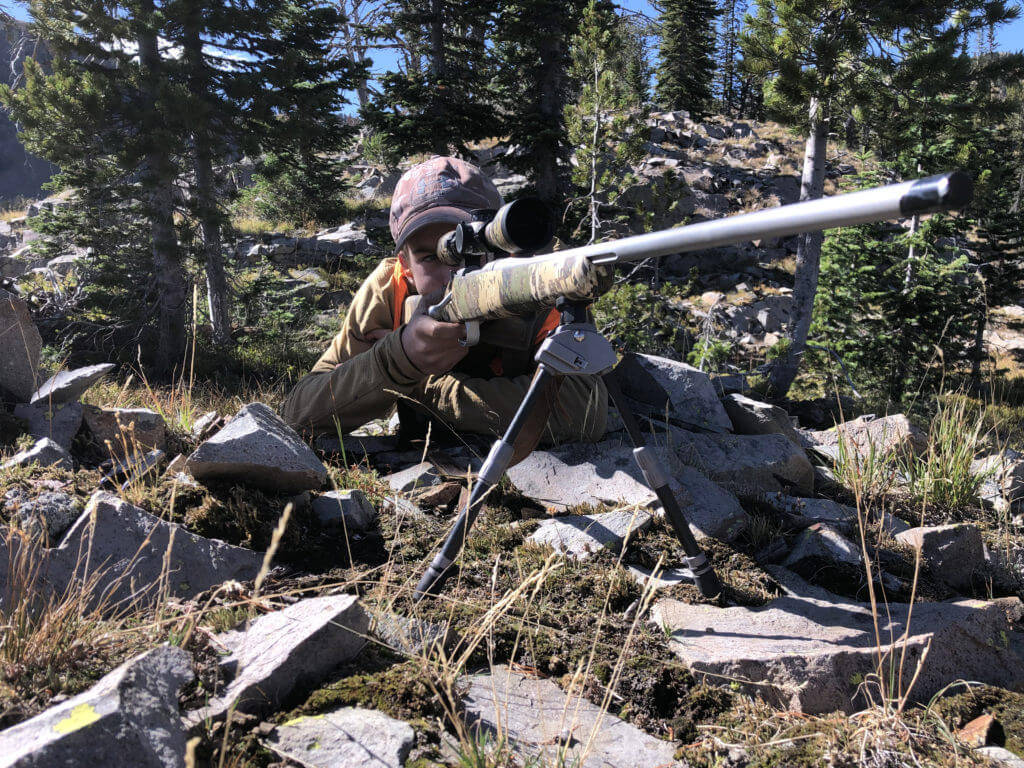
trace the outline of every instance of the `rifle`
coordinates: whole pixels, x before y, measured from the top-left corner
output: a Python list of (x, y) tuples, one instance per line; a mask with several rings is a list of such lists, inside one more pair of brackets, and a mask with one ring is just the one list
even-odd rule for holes
[(601, 375), (634, 445), (634, 455), (647, 483), (657, 496), (685, 552), (690, 578), (706, 598), (720, 593), (720, 582), (693, 536), (670, 488), (668, 475), (645, 443), (643, 434), (610, 372), (617, 361), (613, 348), (588, 319), (587, 306), (613, 285), (614, 265), (763, 238), (778, 237), (960, 208), (971, 200), (971, 178), (958, 171), (915, 180), (579, 247), (544, 255), (519, 258), (495, 257), (539, 250), (551, 237), (555, 226), (537, 200), (517, 200), (496, 211), (483, 211), (440, 239), (437, 250), (439, 260), (458, 268), (441, 300), (426, 311), (434, 320), (467, 323), (467, 345), (479, 341), (481, 322), (515, 316), (525, 316), (557, 306), (562, 322), (542, 343), (535, 356), (538, 365), (528, 391), (505, 434), (493, 444), (470, 495), (447, 539), (416, 587), (415, 600), (436, 593), (446, 579), (485, 498), (526, 443), (536, 444), (537, 424), (546, 423), (552, 393), (562, 375)]

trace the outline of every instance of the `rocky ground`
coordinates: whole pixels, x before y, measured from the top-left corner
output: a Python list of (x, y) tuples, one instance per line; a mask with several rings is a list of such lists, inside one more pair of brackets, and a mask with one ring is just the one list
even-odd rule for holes
[[(388, 422), (308, 445), (275, 415), (278, 390), (227, 397), (140, 386), (110, 363), (40, 375), (41, 338), (31, 313), (76, 291), (78, 252), (42, 264), (32, 256), (33, 233), (17, 218), (0, 227), (0, 269), (10, 291), (0, 292), (0, 384), (11, 400), (0, 416), (0, 748), (0, 765), (112, 764), (130, 754), (138, 765), (477, 766), (1020, 765), (1024, 749), (1024, 458), (999, 441), (973, 442), (967, 494), (955, 506), (936, 504), (925, 468), (940, 448), (935, 436), (901, 415), (852, 417), (833, 429), (834, 402), (783, 408), (754, 398), (742, 376), (710, 376), (673, 359), (626, 354), (617, 377), (672, 480), (671, 489), (723, 584), (720, 595), (704, 596), (685, 578), (680, 544), (636, 466), (617, 413), (600, 444), (543, 447), (509, 471), (472, 529), (457, 574), (438, 598), (415, 604), (411, 591), (451, 526), (488, 446), (482, 442), (402, 444)], [(648, 157), (621, 203), (624, 214), (641, 204), (663, 226), (796, 199), (798, 144), (772, 124), (690, 123), (683, 115), (653, 115)], [(768, 346), (788, 316), (788, 242), (759, 243), (668, 261), (664, 275), (692, 289), (677, 307), (751, 350)], [(362, 221), (310, 234), (264, 234), (237, 242), (237, 262), (278, 273), (281, 291), (317, 308), (323, 333), (332, 332), (366, 263), (380, 257), (384, 219), (371, 212)], [(1019, 308), (1005, 308), (993, 321), (989, 341), (1010, 363), (1017, 351)], [(362, 195), (383, 205), (397, 177), (352, 165)], [(523, 183), (502, 167), (500, 147), (479, 153), (506, 192)], [(832, 181), (857, 170), (835, 154), (830, 171)]]

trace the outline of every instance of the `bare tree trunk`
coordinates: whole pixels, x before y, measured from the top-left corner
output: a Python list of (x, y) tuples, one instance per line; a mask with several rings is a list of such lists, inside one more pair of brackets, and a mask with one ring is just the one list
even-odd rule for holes
[[(430, 48), (430, 70), (436, 83), (440, 80), (445, 87), (452, 87), (452, 84), (445, 82), (447, 71), (444, 52), (444, 23), (441, 0), (431, 0), (431, 16), (429, 26)], [(434, 141), (433, 151), (439, 155), (446, 155), (448, 151), (448, 143), (439, 137)], [(431, 110), (437, 119), (443, 118), (442, 110), (438, 102), (439, 97), (436, 92), (431, 102)]]
[[(541, 62), (541, 73), (538, 85), (540, 91), (539, 112), (544, 125), (561, 125), (563, 105), (561, 95), (564, 73), (564, 65), (562, 61), (560, 41), (549, 36), (539, 47)], [(535, 165), (534, 170), (534, 183), (538, 197), (550, 204), (561, 203), (562, 186), (558, 166), (558, 149), (549, 139), (537, 143), (534, 150)]]
[[(814, 302), (817, 290), (823, 233), (819, 231), (800, 234), (798, 242), (793, 298), (793, 308), (786, 336), (790, 343), (786, 355), (772, 368), (769, 378), (769, 390), (773, 397), (784, 397), (795, 379), (806, 343), (812, 316)], [(821, 113), (817, 97), (812, 97), (809, 106), (810, 129), (806, 143), (802, 176), (800, 201), (822, 198), (827, 137), (826, 124)]]
[[(219, 346), (228, 346), (231, 342), (230, 301), (223, 259), (220, 212), (215, 199), (215, 183), (209, 137), (213, 128), (209, 114), (204, 112), (193, 130), (193, 140), (196, 206), (202, 237), (202, 251), (207, 287), (207, 298), (214, 343)], [(210, 86), (202, 57), (202, 46), (199, 28), (199, 7), (194, 5), (185, 25), (184, 56), (189, 66), (193, 92), (201, 94), (208, 92)]]
[[(158, 345), (153, 362), (160, 373), (170, 374), (183, 358), (186, 346), (185, 327), (187, 294), (185, 277), (173, 221), (174, 207), (174, 167), (165, 147), (154, 144), (150, 145), (145, 157), (145, 178), (152, 245), (152, 255), (158, 294)], [(153, 0), (141, 0), (139, 16), (144, 25), (138, 36), (139, 61), (143, 71), (142, 88), (149, 130), (154, 132), (158, 120), (156, 109), (161, 64), (156, 31), (151, 25), (154, 14)]]
[[(340, 7), (346, 18), (341, 30), (342, 38), (342, 45), (345, 55), (353, 62), (361, 65), (367, 62), (366, 51), (369, 43), (359, 31), (359, 26), (365, 21), (362, 12), (363, 0), (341, 0)], [(361, 77), (354, 83), (360, 109), (365, 108), (369, 102), (369, 92), (368, 81), (366, 77)]]

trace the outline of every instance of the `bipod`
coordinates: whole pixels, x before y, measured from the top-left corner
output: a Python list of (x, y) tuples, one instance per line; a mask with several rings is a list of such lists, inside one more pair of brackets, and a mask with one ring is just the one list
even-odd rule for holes
[(551, 404), (546, 395), (553, 380), (563, 376), (584, 375), (600, 375), (634, 445), (633, 455), (648, 485), (657, 496), (676, 535), (684, 549), (686, 566), (682, 571), (683, 578), (695, 584), (704, 597), (711, 598), (720, 594), (721, 585), (705, 554), (696, 541), (669, 485), (669, 478), (653, 450), (647, 447), (645, 438), (616, 381), (611, 373), (617, 361), (612, 346), (587, 317), (588, 302), (575, 302), (562, 299), (556, 306), (561, 312), (560, 324), (542, 343), (535, 357), (538, 365), (527, 392), (504, 435), (495, 442), (481, 468), (468, 500), (441, 548), (420, 580), (413, 597), (418, 602), (428, 595), (436, 595), (446, 579), (482, 506), (483, 500), (509, 467), (517, 447), (529, 424), (546, 423)]

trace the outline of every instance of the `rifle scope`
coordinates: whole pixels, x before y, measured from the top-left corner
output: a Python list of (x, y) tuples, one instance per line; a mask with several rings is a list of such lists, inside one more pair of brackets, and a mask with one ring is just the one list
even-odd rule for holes
[(461, 267), (468, 256), (475, 257), (490, 255), (533, 253), (547, 245), (554, 235), (555, 221), (549, 207), (537, 198), (522, 198), (504, 205), (499, 210), (486, 209), (473, 211), (474, 221), (459, 223), (455, 230), (441, 237), (438, 242), (437, 259), (448, 266)]

